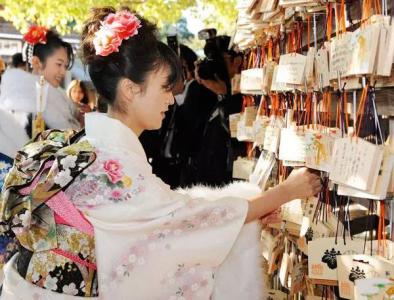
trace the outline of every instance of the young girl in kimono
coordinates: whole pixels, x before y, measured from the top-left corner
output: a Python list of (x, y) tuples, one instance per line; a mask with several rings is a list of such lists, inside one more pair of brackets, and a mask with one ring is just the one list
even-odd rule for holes
[[(43, 113), (43, 118), (47, 128), (66, 129), (70, 128), (79, 129), (79, 125), (76, 119), (75, 109), (68, 99), (65, 92), (60, 86), (63, 80), (67, 70), (71, 68), (74, 59), (73, 50), (70, 44), (64, 41), (54, 32), (43, 27), (39, 26), (33, 25), (24, 36), (25, 41), (27, 46), (26, 51), (26, 56), (29, 72), (21, 69), (13, 68), (7, 70), (2, 77), (0, 99), (0, 104), (2, 108), (12, 113), (21, 125), (26, 128), (27, 135), (31, 136), (32, 132), (31, 128), (33, 119), (39, 108)], [(42, 90), (43, 98), (43, 103), (39, 104), (37, 100), (38, 86), (41, 75), (45, 80), (44, 88)]]
[[(258, 219), (270, 213), (288, 200), (315, 195), (320, 189), (320, 179), (305, 169), (294, 171), (285, 182), (267, 192), (261, 192), (258, 188), (240, 184), (221, 190), (204, 192), (205, 198), (196, 197), (197, 191), (173, 191), (153, 174), (138, 137), (144, 130), (159, 129), (165, 113), (174, 102), (172, 87), (182, 76), (177, 56), (169, 47), (157, 40), (155, 26), (126, 9), (116, 11), (112, 8), (95, 9), (85, 25), (82, 36), (82, 53), (91, 78), (99, 94), (108, 102), (108, 114), (90, 113), (85, 114), (86, 136), (78, 142), (60, 149), (46, 161), (37, 180), (23, 185), (20, 193), (32, 196), (21, 198), (18, 207), (13, 196), (17, 183), (26, 167), (13, 168), (5, 185), (2, 215), (14, 215), (12, 226), (22, 248), (5, 267), (5, 277), (1, 299), (81, 299), (86, 296), (95, 299), (224, 299), (261, 299), (263, 295), (262, 278), (258, 251), (259, 233)], [(37, 143), (24, 148), (25, 153), (41, 151), (42, 156), (59, 146), (65, 135), (54, 132), (46, 137), (57, 143), (47, 144), (40, 151)]]
[[(0, 186), (1, 189), (6, 172), (10, 167), (17, 152), (28, 140), (32, 133), (32, 122), (37, 110), (37, 86), (40, 76), (44, 77), (46, 82), (45, 89), (45, 98), (46, 105), (42, 106), (44, 121), (47, 127), (52, 128), (64, 129), (71, 128), (78, 129), (79, 125), (76, 121), (74, 111), (67, 98), (59, 86), (64, 77), (66, 70), (72, 65), (73, 57), (73, 51), (70, 45), (60, 39), (58, 35), (41, 27), (33, 26), (24, 37), (25, 41), (29, 45), (26, 50), (31, 73), (21, 68), (10, 68), (3, 75), (0, 88)], [(13, 247), (8, 236), (0, 235), (0, 265), (7, 260), (10, 251)]]

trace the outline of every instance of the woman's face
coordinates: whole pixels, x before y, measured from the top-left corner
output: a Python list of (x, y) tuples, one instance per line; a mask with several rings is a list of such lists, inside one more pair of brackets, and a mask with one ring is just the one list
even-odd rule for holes
[(69, 62), (66, 49), (62, 47), (57, 49), (53, 52), (51, 56), (47, 57), (45, 64), (42, 65), (40, 72), (49, 83), (55, 87), (59, 87), (61, 83), (65, 76)]
[(85, 96), (83, 91), (80, 86), (81, 85), (76, 85), (71, 89), (70, 94), (71, 100), (76, 103), (80, 103), (84, 97)]
[(168, 68), (163, 67), (156, 71), (150, 73), (147, 78), (145, 84), (145, 90), (142, 90), (135, 95), (128, 111), (128, 116), (130, 123), (134, 123), (133, 126), (137, 134), (139, 134), (144, 130), (152, 130), (159, 129), (165, 116), (165, 112), (168, 111), (170, 105), (174, 104), (174, 98), (171, 87), (166, 86), (168, 80), (169, 72)]

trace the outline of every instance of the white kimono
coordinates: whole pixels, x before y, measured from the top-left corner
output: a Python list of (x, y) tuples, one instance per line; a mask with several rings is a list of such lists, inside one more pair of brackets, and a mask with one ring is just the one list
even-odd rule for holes
[[(36, 96), (36, 84), (39, 80), (39, 76), (30, 73), (16, 68), (6, 70), (2, 77), (0, 88), (0, 107), (8, 111), (12, 112), (22, 127), (26, 127), (28, 113), (37, 113)], [(46, 124), (49, 128), (56, 129), (73, 129), (78, 130), (80, 126), (76, 118), (75, 109), (73, 103), (67, 96), (63, 89), (54, 87), (48, 83), (47, 97), (46, 106), (44, 110), (43, 115)]]
[[(246, 198), (258, 193), (258, 187), (245, 185), (233, 186), (226, 190), (195, 190), (179, 192), (173, 191), (152, 173), (142, 146), (134, 133), (119, 121), (98, 113), (88, 113), (86, 117), (86, 139), (96, 148), (97, 158), (94, 163), (83, 172), (83, 176), (78, 177), (65, 192), (93, 225), (98, 276), (99, 299), (144, 299), (183, 300), (187, 299), (252, 300), (262, 299), (264, 294), (263, 280), (259, 247), (259, 225), (255, 223), (244, 225), (248, 207), (247, 200), (234, 196), (242, 192)], [(11, 261), (5, 268), (6, 277), (1, 299), (35, 299), (31, 295), (36, 295), (38, 299), (74, 299), (81, 298), (52, 292), (27, 283), (16, 272)], [(211, 201), (189, 196), (188, 193), (194, 196), (204, 194)], [(220, 193), (226, 197), (218, 199)], [(12, 298), (16, 294), (21, 298)]]
[(20, 150), (24, 144), (28, 141), (28, 137), (24, 129), (16, 120), (13, 115), (6, 111), (0, 108), (0, 152), (8, 156), (13, 158), (18, 150)]

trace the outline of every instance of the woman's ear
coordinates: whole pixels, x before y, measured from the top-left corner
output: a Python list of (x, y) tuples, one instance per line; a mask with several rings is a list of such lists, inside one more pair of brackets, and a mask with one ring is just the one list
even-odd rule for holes
[(37, 56), (33, 56), (31, 62), (31, 66), (33, 70), (33, 73), (39, 74), (39, 72), (43, 69), (43, 65), (40, 60)]
[(141, 87), (140, 85), (135, 83), (129, 79), (125, 78), (119, 82), (118, 89), (118, 93), (122, 101), (126, 102), (130, 104), (135, 98), (135, 96), (141, 93)]

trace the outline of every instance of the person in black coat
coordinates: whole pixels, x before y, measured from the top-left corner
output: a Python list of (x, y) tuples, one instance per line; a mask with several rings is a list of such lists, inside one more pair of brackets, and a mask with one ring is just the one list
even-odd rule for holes
[(154, 173), (173, 188), (181, 186), (186, 187), (200, 182), (196, 176), (199, 172), (198, 158), (202, 150), (202, 139), (205, 127), (208, 117), (217, 101), (216, 95), (210, 90), (196, 81), (194, 77), (195, 62), (198, 56), (188, 47), (181, 44), (179, 47), (180, 58), (182, 63), (184, 76), (184, 85), (182, 89), (174, 92), (176, 101), (167, 113), (160, 130), (150, 131), (146, 131), (140, 136), (140, 140), (146, 152)]
[(240, 155), (245, 155), (245, 144), (231, 138), (228, 117), (232, 114), (241, 112), (242, 106), (242, 94), (231, 95), (231, 79), (239, 70), (242, 64), (242, 55), (228, 49), (230, 37), (220, 36), (217, 40), (217, 50), (219, 54), (217, 60), (217, 65), (222, 66), (214, 76), (214, 78), (205, 79), (201, 77), (197, 69), (196, 75), (197, 81), (203, 85), (213, 93), (217, 99), (216, 104), (211, 111), (205, 125), (202, 143), (204, 149), (200, 152), (198, 161), (200, 166), (198, 174), (198, 180), (200, 183), (212, 186), (222, 186), (232, 181), (232, 173), (233, 161)]

